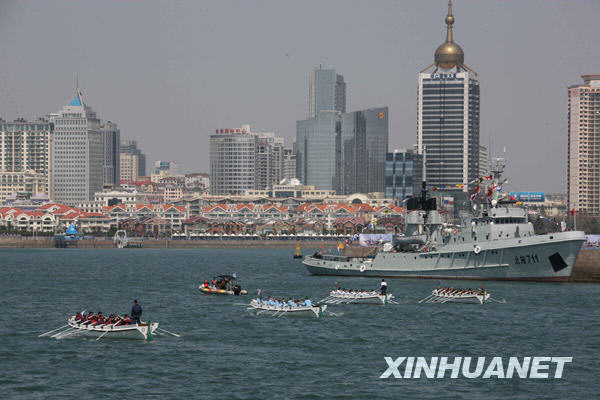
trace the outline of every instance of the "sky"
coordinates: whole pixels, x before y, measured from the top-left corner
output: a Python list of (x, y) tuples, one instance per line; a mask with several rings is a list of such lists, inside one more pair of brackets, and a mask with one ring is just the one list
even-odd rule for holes
[[(0, 2), (0, 39), (2, 63), (0, 70), (0, 117), (9, 120), (19, 117), (34, 119), (59, 110), (74, 97), (77, 77), (85, 100), (103, 120), (117, 122), (123, 139), (137, 140), (149, 163), (158, 160), (175, 160), (183, 172), (207, 172), (209, 167), (209, 136), (217, 129), (251, 124), (253, 131), (273, 131), (291, 147), (297, 120), (307, 118), (309, 73), (319, 63), (344, 75), (348, 89), (347, 111), (383, 106), (389, 106), (389, 149), (410, 148), (416, 141), (416, 96), (418, 72), (433, 62), (434, 51), (445, 39), (446, 0), (366, 1), (339, 0), (267, 1), (5, 1)], [(508, 190), (566, 192), (567, 86), (582, 82), (581, 74), (600, 73), (600, 52), (598, 47), (600, 4), (597, 0), (561, 1), (454, 0), (454, 40), (465, 50), (465, 63), (479, 74), (481, 93), (481, 143), (498, 156), (506, 146)]]

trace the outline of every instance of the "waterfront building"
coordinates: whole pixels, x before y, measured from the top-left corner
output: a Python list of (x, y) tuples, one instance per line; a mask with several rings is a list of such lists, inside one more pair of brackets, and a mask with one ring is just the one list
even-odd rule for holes
[(387, 153), (386, 158), (385, 183), (385, 193), (387, 198), (392, 198), (396, 204), (400, 204), (408, 197), (419, 193), (421, 189), (423, 176), (422, 170), (423, 160), (422, 155), (415, 150), (405, 149), (400, 149)]
[(121, 175), (120, 180), (138, 180), (139, 177), (146, 176), (146, 155), (139, 149), (136, 141), (130, 140), (121, 140), (120, 147), (120, 157), (125, 159), (121, 162), (120, 171)]
[(268, 198), (273, 199), (298, 198), (316, 200), (323, 200), (336, 194), (334, 190), (318, 190), (315, 186), (309, 185), (302, 185), (296, 177), (289, 180), (286, 178), (278, 184), (264, 190), (246, 190), (244, 196), (248, 198)]
[(296, 155), (294, 149), (286, 148), (285, 147), (283, 155), (283, 179), (291, 179), (296, 178)]
[(49, 185), (51, 154), (51, 140), (54, 127), (52, 123), (44, 119), (29, 122), (23, 119), (18, 119), (12, 122), (8, 122), (0, 119), (0, 202), (4, 202), (9, 197), (14, 194), (26, 195), (30, 196), (40, 193), (49, 194)]
[(580, 212), (596, 215), (600, 214), (600, 74), (582, 75), (584, 83), (568, 86), (568, 117), (567, 130), (568, 136), (567, 153), (567, 194), (568, 210), (574, 209)]
[(54, 129), (52, 142), (51, 177), (51, 198), (55, 201), (69, 205), (91, 200), (95, 192), (101, 191), (103, 183), (103, 148), (100, 122), (92, 108), (84, 102), (81, 92), (77, 88), (75, 96), (72, 101), (56, 114), (51, 114), (50, 119), (54, 124)]
[(381, 107), (341, 114), (340, 145), (340, 180), (339, 189), (341, 194), (383, 192), (385, 191), (386, 154), (388, 149), (388, 107)]
[(297, 121), (296, 126), (296, 177), (305, 184), (315, 186), (319, 189), (340, 191), (340, 132), (341, 128), (340, 113), (335, 111), (322, 111), (313, 118)]
[(480, 149), (479, 145), (480, 105), (480, 91), (477, 73), (464, 63), (464, 53), (461, 47), (453, 41), (453, 29), (454, 19), (451, 1), (445, 21), (447, 26), (446, 40), (435, 52), (434, 63), (421, 71), (418, 78), (417, 138), (419, 154), (426, 150), (425, 158), (427, 185), (434, 187), (449, 187), (461, 185), (464, 191), (468, 191), (468, 183), (479, 176)]
[(341, 113), (346, 113), (346, 84), (342, 75), (336, 74), (335, 69), (324, 69), (320, 66), (313, 69), (310, 76), (309, 93), (309, 118), (315, 118), (321, 111), (337, 111)]
[(102, 136), (103, 150), (103, 183), (106, 184), (119, 185), (120, 177), (120, 131), (117, 127), (117, 124), (109, 121), (101, 125), (100, 130)]

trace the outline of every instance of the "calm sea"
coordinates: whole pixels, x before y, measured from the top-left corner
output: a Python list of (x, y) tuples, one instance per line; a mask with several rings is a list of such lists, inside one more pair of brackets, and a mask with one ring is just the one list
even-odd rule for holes
[[(343, 314), (318, 320), (252, 316), (241, 303), (249, 301), (250, 296), (213, 297), (200, 294), (196, 287), (204, 279), (223, 273), (236, 272), (242, 286), (254, 295), (259, 287), (266, 294), (322, 299), (337, 281), (346, 288), (376, 288), (379, 279), (310, 276), (300, 262), (292, 259), (293, 249), (66, 249), (0, 250), (0, 398), (39, 399), (75, 398), (112, 399), (134, 398), (153, 399), (221, 398), (226, 399), (322, 398), (333, 399), (463, 398), (468, 399), (599, 398), (600, 387), (598, 376), (600, 343), (600, 285), (570, 284), (486, 283), (486, 287), (493, 297), (507, 300), (506, 304), (465, 305), (449, 304), (417, 304), (438, 282), (414, 280), (389, 280), (389, 288), (400, 304), (384, 306), (352, 305), (330, 306), (332, 311)], [(566, 365), (563, 379), (378, 379), (386, 368), (384, 356), (475, 356), (572, 356), (573, 362)], [(143, 319), (157, 321), (166, 329), (181, 334), (182, 338), (160, 337), (150, 343), (142, 341), (38, 338), (39, 334), (64, 324), (67, 316), (79, 310), (128, 313), (133, 299), (138, 298), (144, 310)], [(476, 286), (474, 282), (445, 282), (453, 286)]]

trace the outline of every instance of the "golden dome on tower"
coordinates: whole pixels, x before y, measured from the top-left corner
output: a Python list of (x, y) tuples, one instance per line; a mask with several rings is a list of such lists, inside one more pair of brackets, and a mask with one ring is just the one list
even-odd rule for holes
[(461, 47), (457, 44), (453, 42), (445, 42), (436, 49), (435, 54), (435, 64), (439, 67), (445, 69), (450, 69), (456, 66), (461, 66), (464, 62), (464, 52)]
[(455, 21), (452, 11), (452, 1), (449, 0), (448, 7), (448, 12), (445, 21), (447, 28), (446, 41), (437, 48), (434, 55), (434, 63), (420, 72), (423, 72), (434, 66), (436, 67), (434, 72), (440, 69), (446, 69), (444, 70), (455, 68), (460, 71), (461, 69), (470, 71), (476, 74), (476, 72), (472, 70), (464, 64), (464, 52), (460, 45), (456, 44), (453, 39), (453, 25)]

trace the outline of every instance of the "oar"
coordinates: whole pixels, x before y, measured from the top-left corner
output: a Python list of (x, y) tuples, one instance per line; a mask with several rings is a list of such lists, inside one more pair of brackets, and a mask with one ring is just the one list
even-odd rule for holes
[(68, 332), (76, 331), (79, 330), (74, 328), (71, 328), (67, 329), (63, 331), (53, 335), (50, 337), (52, 338), (56, 337), (60, 335)]
[(100, 340), (103, 336), (107, 334), (109, 332), (108, 330), (105, 332), (101, 334), (103, 335), (100, 335), (97, 339), (96, 337), (96, 341)]
[(339, 314), (332, 312), (328, 310), (324, 310), (328, 313), (337, 317), (339, 317), (343, 315), (344, 314)]
[(158, 326), (155, 331), (162, 331), (167, 333), (176, 337), (181, 337), (181, 335), (176, 334), (166, 330), (167, 329), (162, 328), (158, 328)]
[(55, 332), (68, 326), (70, 325), (68, 324), (67, 324), (60, 327), (44, 333), (38, 336), (38, 337), (42, 337), (47, 335), (53, 332)]
[(287, 314), (287, 310), (285, 310), (277, 317), (280, 318), (280, 317), (285, 315), (286, 312)]

